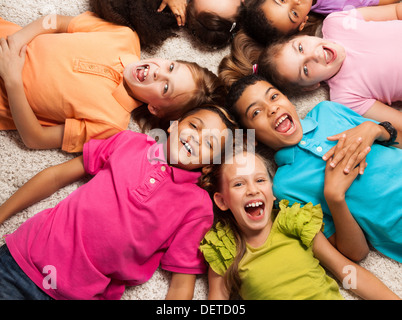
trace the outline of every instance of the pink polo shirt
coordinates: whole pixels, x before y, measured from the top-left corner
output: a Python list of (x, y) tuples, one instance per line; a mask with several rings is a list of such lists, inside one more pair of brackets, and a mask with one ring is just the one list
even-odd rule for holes
[(330, 89), (330, 100), (345, 105), (361, 115), (365, 114), (373, 105), (377, 101), (390, 105), (394, 102), (402, 100), (402, 65), (401, 61), (402, 41), (402, 21), (398, 20), (380, 21), (365, 21), (362, 15), (356, 10), (332, 13), (324, 20), (322, 30), (324, 39), (335, 42), (343, 46), (346, 52), (346, 57), (339, 72), (327, 81)]
[[(179, 273), (197, 274), (205, 272), (205, 265), (203, 257), (198, 248), (201, 240), (213, 222), (212, 202), (206, 191), (196, 185), (200, 173), (174, 168), (166, 164), (163, 147), (147, 135), (130, 131), (123, 131), (106, 140), (92, 140), (84, 145), (84, 161), (86, 171), (94, 176), (90, 181), (76, 190), (54, 208), (45, 210), (30, 218), (13, 233), (6, 238), (7, 245), (13, 257), (25, 273), (43, 290), (55, 299), (119, 299), (123, 293), (126, 285), (136, 285), (146, 282), (153, 274), (159, 265), (166, 270)], [(48, 288), (52, 278), (58, 288)]]

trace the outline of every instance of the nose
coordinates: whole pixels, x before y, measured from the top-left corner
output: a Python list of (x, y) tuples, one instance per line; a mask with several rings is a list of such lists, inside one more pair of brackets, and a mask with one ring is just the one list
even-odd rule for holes
[(255, 195), (259, 193), (259, 190), (256, 184), (254, 183), (248, 183), (247, 188), (247, 195)]
[(165, 72), (162, 68), (158, 67), (155, 71), (153, 75), (155, 81), (158, 80), (166, 80), (167, 76), (167, 72)]
[(267, 116), (270, 117), (276, 115), (279, 109), (279, 108), (280, 107), (275, 104), (268, 104), (267, 109)]

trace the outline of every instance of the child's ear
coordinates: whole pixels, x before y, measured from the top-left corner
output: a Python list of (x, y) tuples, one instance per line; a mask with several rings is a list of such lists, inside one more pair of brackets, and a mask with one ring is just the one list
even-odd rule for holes
[(299, 26), (298, 28), (299, 32), (303, 30), (307, 22), (309, 17), (307, 15), (304, 20)]
[(313, 91), (319, 88), (321, 84), (319, 83), (312, 85), (303, 87), (302, 90), (305, 91)]
[(225, 201), (221, 193), (217, 192), (216, 192), (213, 197), (215, 203), (220, 210), (225, 211), (229, 209), (229, 207), (227, 206)]
[(149, 104), (148, 103), (147, 107), (149, 111), (152, 115), (157, 116), (157, 109), (153, 106)]

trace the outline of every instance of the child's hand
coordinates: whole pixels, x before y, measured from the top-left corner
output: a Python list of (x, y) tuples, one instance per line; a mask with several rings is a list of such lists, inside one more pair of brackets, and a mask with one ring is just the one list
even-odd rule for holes
[(186, 22), (186, 12), (187, 0), (162, 0), (162, 1), (157, 11), (162, 12), (165, 8), (168, 5), (172, 12), (175, 16), (177, 21), (178, 26), (184, 26)]
[[(376, 134), (377, 130), (373, 130), (373, 126), (378, 126), (374, 122), (368, 121), (353, 128), (336, 135), (326, 138), (331, 141), (338, 141), (337, 145), (332, 148), (323, 156), (323, 160), (329, 162), (332, 167), (336, 167), (344, 158), (349, 153), (349, 161), (343, 162), (344, 170), (346, 174), (356, 166), (359, 165), (360, 170), (360, 174), (363, 174), (366, 167), (366, 157), (372, 145), (376, 139)], [(353, 153), (349, 152), (353, 149)]]
[(1, 37), (0, 42), (0, 76), (6, 84), (14, 81), (18, 81), (22, 79), (22, 70), (25, 62), (26, 50), (26, 44), (21, 49), (17, 47), (13, 39), (9, 39), (9, 41)]
[[(349, 160), (355, 155), (361, 143), (353, 143), (349, 148), (342, 160), (334, 167), (330, 165), (333, 160), (332, 156), (327, 162), (325, 171), (324, 194), (326, 199), (335, 201), (343, 200), (346, 192), (359, 174), (361, 169), (361, 162), (359, 166), (354, 166), (350, 169), (348, 173), (345, 173), (343, 168), (349, 163), (354, 161)], [(360, 151), (358, 158), (365, 158), (369, 152), (371, 148), (367, 146), (361, 153)], [(339, 140), (340, 148), (343, 148), (344, 137)]]

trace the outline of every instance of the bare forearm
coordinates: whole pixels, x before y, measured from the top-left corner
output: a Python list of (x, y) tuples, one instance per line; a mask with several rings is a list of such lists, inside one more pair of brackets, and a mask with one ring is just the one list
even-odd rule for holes
[(165, 300), (191, 300), (193, 297), (195, 284), (196, 276), (191, 274), (185, 274), (173, 273), (169, 289)]
[[(355, 293), (365, 300), (391, 300), (400, 299), (397, 295), (390, 290), (386, 285), (371, 273), (367, 270), (363, 268), (356, 264), (351, 264), (348, 269), (348, 273), (344, 279), (344, 285), (349, 281), (348, 287), (351, 291)], [(353, 283), (353, 277), (356, 277), (356, 281), (357, 282)]]
[(52, 33), (62, 33), (67, 32), (68, 25), (73, 17), (57, 15), (48, 15), (40, 18), (32, 22), (11, 36), (11, 37), (15, 37), (20, 45), (27, 44), (38, 35)]
[(24, 143), (28, 148), (37, 149), (45, 149), (60, 148), (62, 144), (64, 133), (64, 125), (59, 125), (59, 127), (44, 127), (40, 124), (29, 103), (26, 97), (22, 81), (22, 79), (12, 80), (8, 78), (5, 82), (11, 113), (17, 129)]
[(8, 218), (26, 208), (48, 197), (61, 188), (81, 178), (85, 175), (85, 172), (82, 160), (82, 156), (80, 156), (64, 163), (53, 167), (50, 167), (40, 172), (28, 181), (9, 198), (4, 204), (0, 206), (0, 225)]
[(336, 247), (339, 251), (352, 260), (358, 261), (366, 257), (369, 251), (369, 248), (363, 232), (358, 224), (350, 212), (344, 198), (340, 197), (337, 198), (326, 195), (327, 203), (331, 212), (335, 226), (336, 231), (335, 242)]

